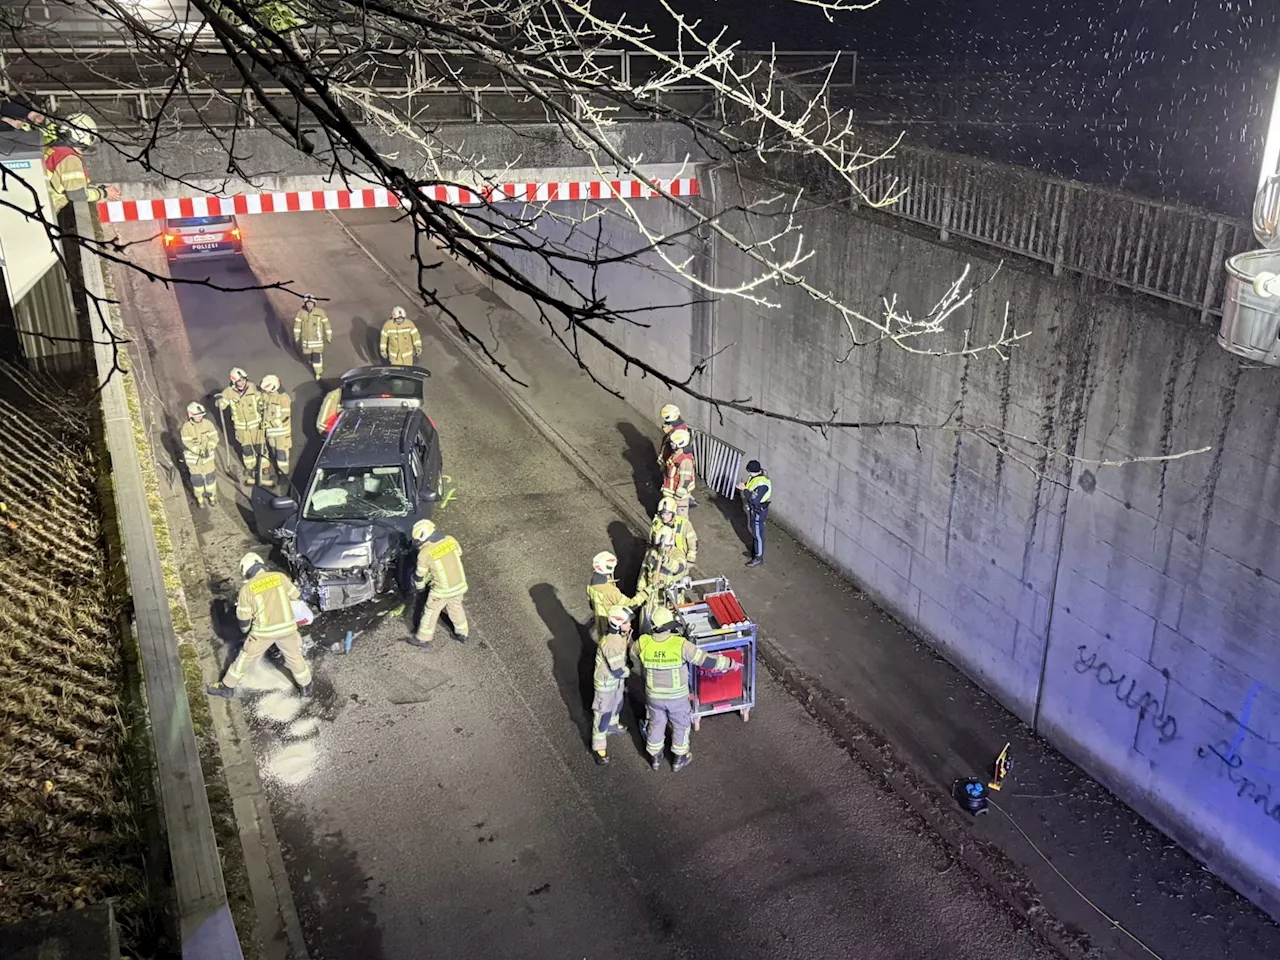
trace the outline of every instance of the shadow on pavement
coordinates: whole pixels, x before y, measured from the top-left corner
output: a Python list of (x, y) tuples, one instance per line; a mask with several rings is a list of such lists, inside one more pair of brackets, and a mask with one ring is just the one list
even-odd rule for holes
[(278, 315), (270, 303), (264, 299), (262, 305), (264, 325), (273, 345), (283, 353), (290, 354), (294, 352), (291, 328), (285, 329), (291, 321)]
[(652, 514), (656, 509), (660, 486), (659, 468), (657, 462), (657, 450), (652, 441), (644, 435), (632, 424), (626, 421), (618, 421), (617, 426), (626, 445), (624, 456), (632, 470), (637, 498), (647, 513)]
[(608, 532), (611, 543), (611, 550), (618, 559), (618, 566), (616, 570), (616, 577), (624, 592), (628, 592), (629, 586), (634, 584), (639, 575), (646, 547), (645, 541), (639, 537), (621, 520), (613, 520), (608, 525)]
[(352, 317), (351, 328), (351, 343), (357, 357), (365, 364), (377, 364), (380, 360), (378, 350), (381, 330), (376, 323), (361, 316), (357, 315)]
[[(754, 543), (750, 530), (746, 514), (739, 499), (730, 500), (717, 495), (714, 499), (716, 507), (729, 523), (744, 547), (744, 552), (753, 551)], [(691, 512), (691, 520), (694, 524), (694, 529), (697, 530), (696, 510)]]
[(591, 676), (594, 664), (595, 645), (588, 626), (581, 625), (563, 605), (554, 586), (542, 582), (530, 588), (530, 596), (539, 615), (551, 633), (547, 645), (553, 657), (553, 675), (570, 717), (578, 728), (585, 744), (589, 743), (590, 707), (593, 693)]

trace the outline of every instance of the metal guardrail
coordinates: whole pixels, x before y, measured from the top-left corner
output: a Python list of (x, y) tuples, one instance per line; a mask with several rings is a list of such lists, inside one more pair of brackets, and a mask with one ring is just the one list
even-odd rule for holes
[(744, 452), (695, 428), (692, 432), (694, 453), (698, 484), (712, 490), (729, 499), (733, 499), (739, 478)]
[(899, 146), (886, 158), (857, 174), (858, 185), (873, 197), (902, 190), (906, 191), (885, 213), (936, 228), (942, 241), (957, 236), (1052, 265), (1055, 276), (1069, 270), (1200, 311), (1201, 323), (1221, 314), (1220, 297), (1224, 283), (1223, 259), (1256, 246), (1247, 221), (1133, 196), (1010, 166), (924, 149)]
[[(240, 960), (242, 954), (227, 899), (220, 856), (216, 842), (169, 603), (135, 441), (134, 424), (121, 374), (115, 372), (111, 342), (94, 336), (94, 355), (101, 389), (99, 395), (133, 607), (133, 618), (143, 671), (147, 708), (153, 733), (157, 780), (177, 904), (182, 960)], [(103, 260), (82, 248), (81, 272), (92, 329), (99, 329), (99, 310), (107, 310)], [(89, 203), (75, 203), (75, 226), (81, 236), (95, 236)]]

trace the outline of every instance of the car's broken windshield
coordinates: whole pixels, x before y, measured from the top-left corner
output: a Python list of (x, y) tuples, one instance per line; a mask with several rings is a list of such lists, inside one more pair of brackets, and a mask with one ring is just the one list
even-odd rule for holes
[(372, 467), (319, 468), (316, 472), (304, 513), (306, 519), (331, 521), (370, 520), (407, 515), (410, 505), (405, 493), (403, 470), (398, 465)]

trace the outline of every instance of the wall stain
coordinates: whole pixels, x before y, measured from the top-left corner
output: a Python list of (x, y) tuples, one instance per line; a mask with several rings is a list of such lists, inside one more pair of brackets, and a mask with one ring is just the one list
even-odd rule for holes
[(1228, 779), (1236, 788), (1237, 799), (1250, 801), (1260, 809), (1264, 817), (1280, 826), (1280, 799), (1273, 801), (1273, 784), (1260, 779), (1255, 781), (1240, 771), (1245, 762), (1228, 741), (1223, 740), (1212, 744), (1206, 744), (1197, 748), (1197, 756), (1202, 759), (1206, 759), (1211, 755), (1217, 758), (1225, 768)]
[[(1180, 391), (1179, 385), (1188, 362), (1188, 354), (1191, 344), (1184, 331), (1177, 353), (1171, 356), (1162, 393), (1161, 430), (1158, 443), (1160, 456), (1166, 456), (1172, 453), (1174, 432), (1176, 427), (1183, 422), (1189, 405), (1190, 385)], [(1160, 463), (1160, 475), (1158, 483), (1156, 521), (1163, 515), (1168, 472), (1171, 462), (1166, 460)], [(1153, 548), (1155, 544), (1155, 531), (1153, 531)], [(1194, 379), (1194, 365), (1191, 373)]]
[(1202, 560), (1213, 511), (1217, 483), (1222, 471), (1224, 449), (1238, 399), (1238, 387), (1242, 370), (1241, 364), (1233, 363), (1227, 386), (1223, 389), (1220, 401), (1221, 411), (1220, 428), (1212, 454), (1212, 459), (1205, 482), (1201, 491), (1203, 507), (1199, 535), (1200, 556)]
[[(1009, 358), (1001, 362), (1000, 385), (1000, 428), (1002, 432), (1007, 431), (1010, 403), (1011, 405), (1011, 368), (1019, 352), (1015, 350), (1010, 352)], [(996, 453), (995, 474), (996, 501), (999, 508), (1001, 499), (1003, 470), (1006, 458), (1002, 448), (998, 448)]]
[[(952, 539), (952, 529), (960, 466), (960, 455), (963, 443), (963, 432), (959, 429), (955, 435), (952, 458), (952, 464), (949, 480), (949, 493), (944, 540), (944, 561), (949, 560), (949, 552)], [(955, 417), (957, 425), (962, 428), (965, 424), (965, 404), (973, 355), (967, 353), (963, 359), (959, 396)], [(980, 290), (975, 294), (967, 331), (971, 339), (983, 306), (983, 298)]]

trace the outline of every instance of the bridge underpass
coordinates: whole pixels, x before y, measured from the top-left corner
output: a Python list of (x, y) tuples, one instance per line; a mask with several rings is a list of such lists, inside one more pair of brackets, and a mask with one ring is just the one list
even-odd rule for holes
[[(404, 282), (406, 227), (375, 211), (245, 218), (245, 250), (253, 279), (287, 280), (327, 298), (336, 333), (326, 363), (338, 370), (372, 361), (379, 322), (396, 302), (407, 302), (425, 334), (424, 364), (432, 370), (429, 407), (439, 427), (453, 497), (437, 519), (463, 543), (472, 589), (467, 599), (475, 641), (424, 653), (401, 643), (409, 624), (390, 615), (321, 626), (312, 635), (319, 693), (300, 704), (276, 666), (265, 662), (243, 697), (311, 957), (413, 957), (423, 949), (491, 956), (592, 956), (604, 930), (610, 951), (637, 957), (957, 956), (1026, 958), (1051, 956), (1053, 951), (990, 894), (974, 889), (965, 868), (947, 870), (945, 853), (777, 682), (763, 675), (760, 704), (748, 725), (731, 716), (707, 723), (695, 737), (696, 764), (680, 776), (650, 772), (633, 737), (614, 745), (615, 764), (600, 771), (586, 753), (590, 655), (584, 585), (593, 553), (610, 548), (623, 558), (625, 583), (635, 574), (640, 544), (610, 501), (589, 487), (434, 319), (419, 316), (366, 250)], [(295, 300), (281, 293), (226, 294), (194, 287), (165, 289), (125, 270), (116, 283), (146, 371), (154, 442), (167, 469), (166, 503), (182, 543), (187, 579), (216, 584), (210, 627), (222, 663), (231, 651), (225, 609), (240, 554), (260, 545), (247, 529), (244, 494), (223, 477), (221, 507), (192, 515), (173, 440), (185, 404), (220, 389), (231, 365), (244, 365), (255, 380), (272, 371), (293, 394), (303, 439), (302, 472), (318, 443), (312, 427), (321, 390), (286, 343)], [(626, 422), (599, 415), (601, 398), (511, 311), (458, 267), (444, 261), (435, 276), (451, 307), (519, 359), (516, 374), (531, 381), (530, 400), (597, 417), (596, 432), (582, 449), (607, 464), (609, 484), (631, 496), (653, 499), (653, 441)], [(703, 564), (708, 572), (737, 570), (739, 543), (713, 535), (709, 517)], [(137, 247), (140, 265), (163, 272), (162, 254), (153, 243)], [(349, 628), (358, 632), (350, 656), (334, 653)], [(127, 240), (147, 236), (142, 224), (118, 227)]]

